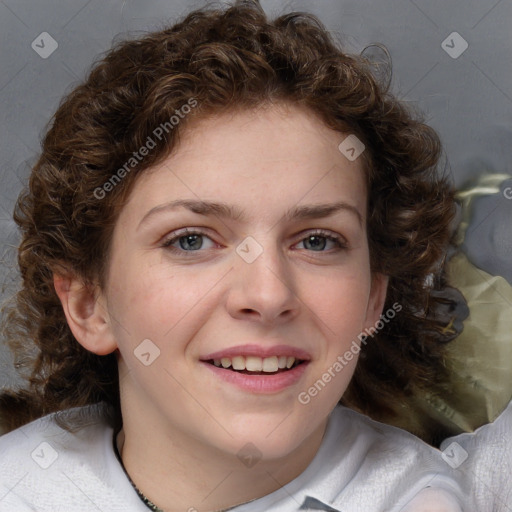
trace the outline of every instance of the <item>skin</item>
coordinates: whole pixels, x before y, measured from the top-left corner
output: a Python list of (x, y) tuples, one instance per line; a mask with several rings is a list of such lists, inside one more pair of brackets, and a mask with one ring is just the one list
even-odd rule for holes
[[(84, 287), (78, 278), (55, 275), (55, 285), (75, 337), (85, 348), (99, 354), (118, 352), (123, 428), (118, 438), (125, 467), (138, 488), (163, 510), (220, 510), (267, 495), (295, 478), (307, 467), (319, 448), (329, 415), (350, 382), (357, 362), (356, 356), (306, 406), (298, 401), (299, 392), (307, 391), (367, 327), (373, 326), (382, 312), (387, 284), (386, 277), (370, 273), (366, 225), (366, 193), (361, 157), (352, 162), (339, 152), (338, 145), (348, 135), (330, 130), (310, 112), (293, 106), (274, 106), (219, 115), (192, 122), (183, 133), (180, 145), (163, 163), (145, 172), (137, 181), (115, 227), (106, 286), (98, 292)], [(307, 351), (311, 359), (299, 382), (283, 390), (268, 394), (248, 392), (220, 379), (199, 360), (207, 354), (245, 343), (267, 347), (281, 343)], [(242, 210), (243, 220), (194, 213), (184, 207), (161, 209), (142, 220), (153, 208), (180, 199), (221, 202)], [(325, 218), (285, 219), (285, 212), (298, 206), (337, 203), (343, 201), (360, 214), (345, 208)], [(263, 252), (249, 264), (235, 250), (248, 235), (256, 239)], [(147, 367), (133, 353), (145, 338), (159, 348), (161, 354)], [(262, 458), (250, 468), (242, 464), (237, 454), (248, 442), (255, 446)], [(195, 238), (197, 251), (184, 251), (181, 229), (204, 232), (203, 238)], [(319, 229), (343, 239), (343, 246), (319, 233), (311, 240), (312, 231)]]

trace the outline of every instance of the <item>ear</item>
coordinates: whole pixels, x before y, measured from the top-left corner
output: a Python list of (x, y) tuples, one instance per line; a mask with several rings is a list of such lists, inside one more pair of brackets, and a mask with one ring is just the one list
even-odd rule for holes
[(388, 276), (380, 273), (375, 273), (372, 277), (372, 282), (369, 299), (367, 311), (364, 328), (368, 330), (371, 326), (373, 329), (375, 325), (379, 320), (384, 307), (387, 292), (388, 282), (389, 281)]
[(54, 274), (53, 279), (56, 292), (60, 300), (69, 326), (76, 340), (87, 350), (99, 355), (106, 355), (116, 350), (117, 344), (112, 332), (108, 313), (102, 293), (97, 286), (87, 285), (80, 279), (70, 275)]

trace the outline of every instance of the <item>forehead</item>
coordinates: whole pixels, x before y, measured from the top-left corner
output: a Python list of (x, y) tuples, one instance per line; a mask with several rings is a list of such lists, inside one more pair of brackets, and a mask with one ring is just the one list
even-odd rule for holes
[(222, 202), (234, 206), (244, 220), (261, 220), (265, 218), (282, 217), (283, 213), (300, 204), (324, 204), (330, 202), (344, 202), (357, 208), (364, 219), (366, 203), (366, 191), (362, 157), (351, 162), (337, 147), (349, 134), (331, 130), (309, 110), (285, 105), (281, 105), (251, 110), (236, 111), (193, 120), (182, 133), (179, 144), (165, 161), (144, 173), (136, 183), (128, 206), (139, 211), (177, 200), (198, 200)]

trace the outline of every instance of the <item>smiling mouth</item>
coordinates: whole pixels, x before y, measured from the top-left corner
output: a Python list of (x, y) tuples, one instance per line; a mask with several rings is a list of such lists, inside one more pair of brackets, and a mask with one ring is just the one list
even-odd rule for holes
[(222, 369), (248, 375), (273, 375), (286, 372), (306, 362), (305, 360), (298, 359), (292, 356), (276, 356), (263, 358), (252, 356), (236, 356), (231, 358), (225, 357), (218, 359), (212, 359), (204, 361)]

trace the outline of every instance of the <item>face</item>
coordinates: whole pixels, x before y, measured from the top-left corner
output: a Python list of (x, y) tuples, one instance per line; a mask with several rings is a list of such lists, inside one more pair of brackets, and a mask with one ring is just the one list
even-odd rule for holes
[(253, 443), (265, 458), (284, 457), (326, 426), (325, 420), (345, 390), (356, 366), (357, 356), (341, 365), (339, 358), (353, 346), (359, 334), (378, 320), (385, 292), (384, 280), (371, 277), (366, 228), (366, 193), (361, 158), (350, 162), (337, 148), (346, 135), (331, 131), (308, 111), (283, 106), (221, 115), (195, 122), (184, 132), (180, 145), (168, 159), (139, 177), (114, 229), (107, 282), (103, 292), (111, 330), (118, 346), (124, 422), (136, 424), (141, 417), (154, 434), (180, 438), (234, 455), (247, 443)]

